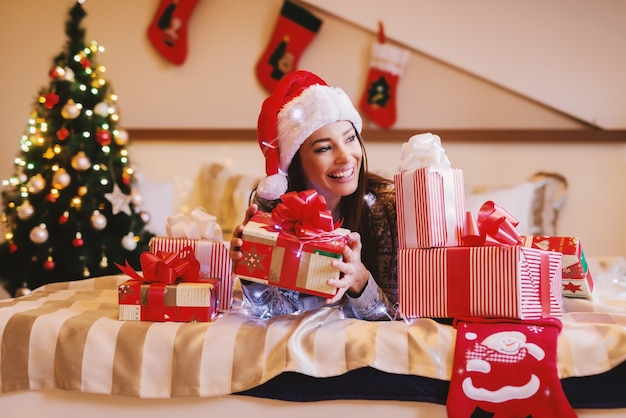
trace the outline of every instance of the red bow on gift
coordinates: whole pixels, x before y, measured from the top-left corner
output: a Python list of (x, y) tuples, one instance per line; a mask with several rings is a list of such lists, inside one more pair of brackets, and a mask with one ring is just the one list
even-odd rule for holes
[(463, 233), (463, 243), (467, 246), (485, 246), (489, 245), (504, 246), (522, 244), (521, 236), (515, 227), (520, 223), (508, 211), (491, 201), (486, 201), (480, 208), (477, 219), (474, 219), (471, 212), (466, 212), (466, 220)]
[(182, 249), (177, 253), (159, 252), (156, 254), (149, 252), (143, 252), (140, 256), (140, 262), (144, 276), (139, 275), (129, 264), (127, 260), (125, 266), (115, 263), (118, 268), (129, 276), (145, 282), (160, 282), (166, 284), (175, 284), (177, 280), (189, 282), (199, 281), (200, 262), (195, 257), (193, 248), (190, 245)]
[(314, 190), (308, 190), (300, 192), (290, 192), (281, 196), (281, 202), (276, 206), (272, 212), (272, 218), (276, 228), (286, 232), (292, 233), (298, 237), (314, 237), (326, 232), (331, 232), (341, 225), (341, 221), (333, 222), (332, 214), (327, 208), (324, 197), (320, 195)]

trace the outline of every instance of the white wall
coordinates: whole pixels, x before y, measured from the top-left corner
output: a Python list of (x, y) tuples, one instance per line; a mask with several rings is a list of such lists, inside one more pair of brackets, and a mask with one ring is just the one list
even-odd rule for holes
[[(155, 0), (91, 0), (85, 3), (87, 38), (96, 40), (107, 49), (97, 60), (107, 67), (107, 78), (118, 93), (122, 126), (137, 128), (255, 128), (259, 106), (266, 94), (254, 77), (254, 66), (270, 35), (282, 4), (281, 0), (220, 0), (200, 1), (190, 22), (188, 42), (190, 48), (187, 60), (181, 67), (165, 63), (148, 42), (145, 33), (159, 2)], [(443, 141), (455, 165), (464, 169), (466, 180), (471, 183), (508, 184), (524, 179), (538, 169), (563, 172), (570, 182), (570, 198), (563, 216), (564, 233), (581, 236), (590, 254), (626, 254), (626, 221), (623, 216), (626, 200), (622, 184), (626, 176), (626, 147), (624, 143), (602, 144), (521, 144), (445, 143), (445, 136)], [(582, 124), (568, 116), (439, 61), (414, 51), (399, 86), (397, 128), (414, 129), (416, 133), (441, 128), (530, 128), (578, 129)], [(53, 57), (60, 52), (65, 41), (63, 27), (72, 0), (33, 0), (28, 2), (0, 2), (0, 15), (5, 16), (0, 43), (0, 52), (4, 58), (0, 88), (3, 93), (3, 110), (0, 114), (0, 177), (6, 179), (13, 171), (11, 162), (18, 150), (19, 141), (37, 91), (48, 83), (47, 73)], [(150, 181), (166, 181), (172, 184), (172, 197), (153, 204), (155, 213), (162, 210), (175, 211), (198, 204), (197, 175), (202, 162), (232, 160), (246, 172), (257, 175), (264, 169), (256, 145), (237, 142), (204, 143), (174, 139), (170, 142), (133, 141), (131, 137), (130, 155), (142, 175)], [(368, 66), (369, 49), (376, 35), (323, 13), (316, 12), (323, 21), (322, 29), (301, 58), (300, 67), (318, 72), (332, 84), (340, 85), (356, 100), (361, 96)], [(395, 169), (400, 144), (379, 142), (368, 146), (372, 167), (382, 169)], [(610, 48), (619, 49), (619, 39)]]

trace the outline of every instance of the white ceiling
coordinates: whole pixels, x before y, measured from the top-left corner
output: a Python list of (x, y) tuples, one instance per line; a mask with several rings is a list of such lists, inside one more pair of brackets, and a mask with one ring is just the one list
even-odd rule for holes
[(461, 1), (439, 0), (302, 0), (303, 2), (346, 20), (362, 28), (375, 32), (379, 21), (383, 21), (387, 38), (501, 86), (578, 119), (604, 129), (626, 129), (626, 50), (622, 44), (626, 39), (626, 0), (543, 0), (518, 1), (484, 0)]

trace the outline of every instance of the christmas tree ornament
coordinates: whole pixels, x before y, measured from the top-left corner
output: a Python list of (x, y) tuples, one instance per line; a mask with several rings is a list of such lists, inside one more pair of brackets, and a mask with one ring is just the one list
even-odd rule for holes
[(105, 197), (111, 204), (112, 208), (112, 212), (114, 215), (123, 212), (130, 216), (132, 212), (129, 205), (132, 201), (132, 196), (123, 193), (119, 187), (115, 183), (111, 193), (105, 193)]
[(141, 211), (139, 214), (140, 217), (144, 224), (148, 224), (150, 222), (151, 218), (151, 217), (149, 213), (145, 211)]
[(34, 213), (34, 208), (30, 203), (28, 200), (24, 200), (22, 204), (21, 205), (17, 207), (17, 212), (19, 219), (24, 220), (30, 219), (31, 217)]
[(99, 267), (102, 269), (106, 269), (107, 268), (109, 264), (108, 263), (108, 259), (107, 257), (103, 252), (102, 257), (99, 263)]
[(53, 149), (54, 148), (48, 147), (44, 153), (42, 155), (43, 158), (46, 159), (50, 160), (54, 158), (56, 155)]
[(105, 227), (106, 229), (107, 221), (107, 217), (102, 214), (98, 211), (97, 210), (92, 213), (92, 214), (90, 218), (91, 223), (94, 229), (99, 231), (104, 229)]
[(64, 211), (62, 215), (60, 216), (59, 217), (58, 223), (61, 225), (63, 225), (67, 223), (69, 219), (69, 211)]
[(66, 103), (62, 108), (61, 110), (61, 114), (63, 118), (71, 120), (75, 119), (80, 115), (81, 111), (81, 107), (76, 103), (75, 103), (73, 99), (69, 99)]
[(73, 246), (76, 247), (82, 247), (84, 244), (84, 240), (82, 236), (81, 232), (76, 232), (75, 237), (72, 242)]
[(35, 194), (39, 193), (40, 192), (44, 189), (46, 185), (46, 181), (40, 173), (38, 173), (30, 178), (28, 181), (27, 186), (29, 192)]
[(258, 80), (270, 93), (279, 81), (284, 75), (297, 69), (300, 57), (320, 29), (322, 21), (307, 10), (289, 0), (285, 0), (276, 23), (268, 44), (257, 62), (255, 72)]
[(88, 191), (88, 190), (87, 186), (83, 185), (81, 186), (79, 186), (77, 190), (78, 195), (81, 196), (81, 197), (86, 195)]
[(186, 59), (188, 46), (187, 33), (190, 18), (199, 0), (161, 0), (153, 19), (148, 28), (147, 35), (151, 43), (164, 58), (176, 65), (181, 65)]
[(397, 115), (396, 107), (398, 83), (410, 56), (410, 52), (406, 49), (391, 45), (386, 42), (382, 21), (379, 25), (379, 39), (372, 46), (370, 62), (365, 91), (360, 100), (360, 109), (367, 118), (382, 128), (390, 128), (395, 123)]
[(122, 247), (128, 251), (133, 251), (135, 250), (137, 246), (137, 242), (133, 233), (131, 232), (130, 232), (121, 239)]
[(62, 77), (64, 77), (65, 73), (65, 69), (64, 68), (60, 66), (55, 66), (57, 67), (52, 68), (49, 73), (50, 78), (54, 79)]
[(46, 260), (45, 262), (44, 260), (43, 266), (44, 270), (49, 271), (50, 271), (54, 270), (55, 264), (55, 263), (52, 256), (48, 256)]
[(122, 129), (118, 129), (113, 131), (114, 139), (116, 144), (122, 146), (126, 145), (128, 142), (129, 138), (128, 133), (126, 130)]
[(83, 278), (87, 278), (90, 277), (91, 273), (89, 269), (85, 266), (83, 270), (83, 275), (82, 273)]
[(109, 114), (109, 104), (103, 101), (95, 105), (93, 111), (98, 115), (102, 117), (107, 117)]
[(91, 166), (91, 161), (84, 151), (78, 151), (74, 156), (71, 161), (71, 165), (75, 170), (80, 171), (84, 171), (88, 170)]
[(24, 282), (14, 293), (15, 297), (23, 297), (29, 295), (31, 292), (31, 288), (30, 290), (26, 282)]
[(111, 142), (111, 133), (107, 130), (102, 129), (98, 129), (96, 132), (96, 139), (99, 144), (103, 146), (108, 146)]
[(59, 168), (54, 174), (52, 180), (52, 186), (57, 189), (62, 190), (68, 186), (71, 182), (71, 177), (69, 173), (63, 168)]
[(9, 250), (8, 248), (9, 254), (15, 254), (17, 252), (18, 248), (17, 244), (16, 244), (12, 242), (9, 245)]
[(64, 125), (63, 127), (57, 130), (56, 133), (57, 138), (61, 141), (63, 141), (69, 137), (70, 133), (70, 132)]
[(58, 104), (60, 99), (58, 95), (54, 93), (48, 93), (46, 94), (40, 98), (40, 102), (48, 109), (52, 109), (56, 104)]
[(59, 194), (58, 190), (53, 188), (52, 188), (46, 198), (49, 202), (54, 203), (57, 201)]
[(69, 81), (71, 82), (75, 81), (75, 74), (73, 70), (69, 67), (65, 67), (64, 69), (65, 71), (64, 75), (62, 77), (65, 81)]
[(41, 224), (32, 228), (30, 232), (29, 237), (32, 242), (36, 244), (40, 244), (44, 243), (48, 240), (49, 234), (47, 230), (46, 224), (42, 223)]

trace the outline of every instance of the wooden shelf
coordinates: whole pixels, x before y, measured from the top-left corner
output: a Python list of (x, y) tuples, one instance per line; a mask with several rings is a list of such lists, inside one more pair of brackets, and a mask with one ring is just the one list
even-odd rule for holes
[[(427, 129), (394, 129), (390, 130), (370, 129), (363, 129), (363, 139), (368, 142), (404, 142), (417, 133), (431, 132), (438, 135), (447, 142), (461, 142), (478, 143), (482, 142), (499, 143), (593, 143), (626, 142), (626, 130), (606, 130), (586, 129), (574, 130), (544, 129), (439, 129), (431, 128)], [(193, 129), (165, 128), (161, 129), (143, 128), (129, 128), (128, 131), (131, 141), (140, 141), (144, 140), (163, 141), (183, 140), (194, 141), (257, 141), (256, 129)]]

